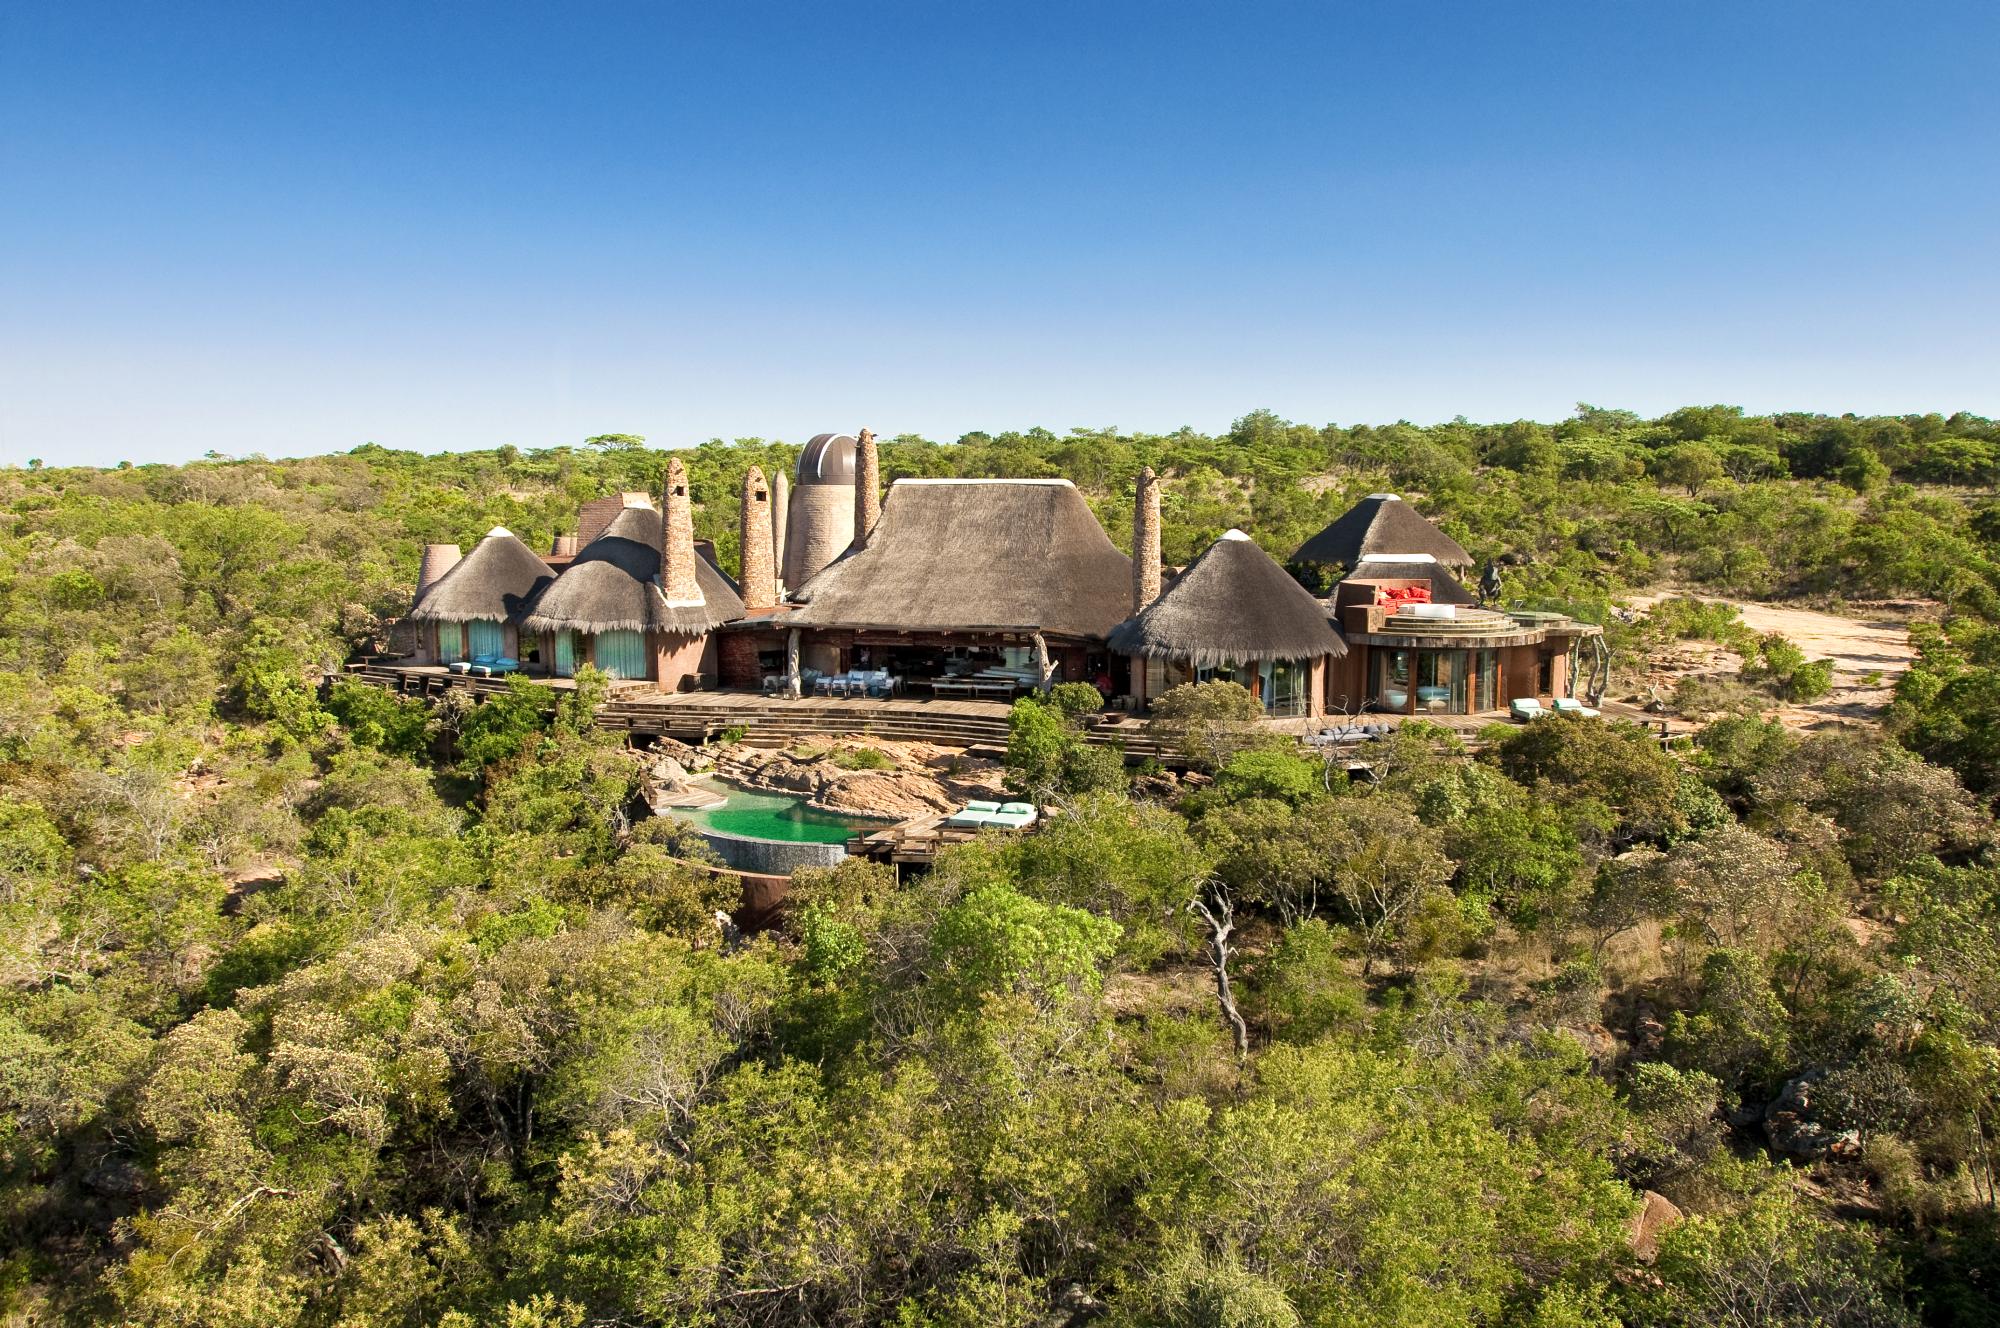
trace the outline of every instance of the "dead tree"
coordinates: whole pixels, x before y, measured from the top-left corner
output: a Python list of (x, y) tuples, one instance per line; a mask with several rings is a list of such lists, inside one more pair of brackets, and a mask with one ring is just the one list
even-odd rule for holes
[(1235, 1000), (1227, 966), (1233, 950), (1228, 941), (1233, 932), (1233, 905), (1226, 888), (1219, 882), (1212, 879), (1203, 884), (1187, 905), (1188, 912), (1201, 920), (1208, 930), (1208, 955), (1221, 1011), (1230, 1028), (1239, 1063), (1248, 1057), (1248, 1028)]

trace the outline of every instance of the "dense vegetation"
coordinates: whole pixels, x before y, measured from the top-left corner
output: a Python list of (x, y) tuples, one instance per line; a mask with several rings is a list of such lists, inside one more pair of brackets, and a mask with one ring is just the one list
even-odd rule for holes
[[(1252, 414), (1223, 437), (1018, 434), (888, 444), (891, 474), (1071, 475), (1122, 540), (1137, 465), (1165, 471), (1170, 559), (1239, 524), (1281, 554), (1367, 489), (1404, 490), (1479, 555), (1509, 559), (1509, 594), (1602, 617), (1619, 589), (1657, 583), (1823, 599), (1924, 595), (1949, 606), (1891, 713), (1890, 731), (1801, 735), (1738, 712), (1675, 753), (1622, 726), (1549, 718), (1471, 753), (1420, 726), (1382, 747), (1373, 784), (1231, 732), (1226, 692), (1176, 697), (1172, 725), (1210, 772), (1185, 784), (1129, 776), (1072, 736), (1079, 694), (1018, 708), (1009, 766), (1019, 788), (1064, 806), (1035, 836), (967, 847), (913, 880), (854, 865), (803, 881), (781, 931), (731, 945), (711, 921), (723, 893), (671, 827), (635, 816), (636, 762), (588, 721), (589, 693), (559, 706), (528, 683), (480, 706), (431, 709), (318, 679), (405, 607), (420, 545), (506, 526), (540, 544), (600, 492), (656, 486), (660, 456), (614, 435), (587, 447), (420, 457), (375, 449), (301, 461), (0, 473), (0, 1317), (11, 1323), (186, 1325), (984, 1324), (1992, 1324), (2000, 1070), (2000, 878), (1991, 801), (2000, 788), (2000, 435), (1985, 419), (1766, 417), (1698, 407), (1651, 421), (1587, 407), (1560, 425), (1310, 428)], [(793, 449), (754, 441), (689, 451), (702, 528), (729, 557), (742, 467), (785, 465)], [(1814, 685), (1809, 662), (1758, 646), (1765, 698)], [(1635, 1252), (1628, 1231), (1647, 1190), (1689, 1215)]]

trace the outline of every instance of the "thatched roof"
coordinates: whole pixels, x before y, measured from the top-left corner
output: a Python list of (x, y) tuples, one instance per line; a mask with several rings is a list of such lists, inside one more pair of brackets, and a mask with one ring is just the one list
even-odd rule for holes
[(1426, 559), (1411, 560), (1367, 558), (1351, 569), (1343, 580), (1420, 580), (1429, 582), (1432, 602), (1472, 605), (1477, 599), (1460, 584), (1444, 566), (1437, 562)]
[(455, 623), (479, 620), (518, 621), (536, 595), (554, 580), (554, 571), (505, 527), (496, 527), (422, 595), (408, 615), (412, 620)]
[(668, 606), (659, 585), (661, 514), (652, 507), (628, 507), (622, 510), (537, 600), (522, 625), (532, 631), (574, 630), (588, 632), (655, 630), (672, 635), (695, 636), (743, 616), (744, 606), (734, 584), (714, 565), (706, 550), (698, 550), (694, 566), (703, 604)]
[(1108, 638), (1112, 648), (1124, 654), (1187, 661), (1198, 668), (1270, 659), (1298, 660), (1346, 654), (1345, 642), (1329, 627), (1326, 608), (1244, 533), (1233, 529), (1216, 541), (1143, 611), (1119, 625)]
[(1367, 556), (1421, 555), (1450, 567), (1470, 567), (1472, 556), (1396, 494), (1380, 493), (1369, 495), (1298, 548), (1291, 557), (1292, 562), (1343, 566), (1351, 572)]
[(797, 626), (902, 629), (921, 631), (1036, 631), (1100, 639), (1129, 613), (1130, 560), (1113, 545), (1074, 486), (1065, 480), (905, 480), (892, 484), (866, 549), (846, 553), (799, 588), (794, 598), (805, 606), (788, 620)]

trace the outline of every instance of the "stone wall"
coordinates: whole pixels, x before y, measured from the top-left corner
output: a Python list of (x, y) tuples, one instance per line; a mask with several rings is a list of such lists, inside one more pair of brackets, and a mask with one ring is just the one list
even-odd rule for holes
[(730, 868), (740, 872), (787, 877), (801, 868), (836, 866), (847, 857), (844, 845), (770, 840), (738, 836), (703, 828), (699, 833)]

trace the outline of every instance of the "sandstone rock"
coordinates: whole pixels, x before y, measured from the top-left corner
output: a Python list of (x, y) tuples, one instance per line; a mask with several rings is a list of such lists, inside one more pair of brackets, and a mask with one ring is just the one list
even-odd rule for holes
[(1642, 1263), (1651, 1264), (1657, 1257), (1659, 1236), (1683, 1219), (1684, 1213), (1668, 1199), (1654, 1191), (1647, 1190), (1643, 1192), (1641, 1208), (1628, 1226), (1627, 1243), (1636, 1258)]

